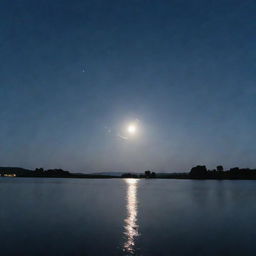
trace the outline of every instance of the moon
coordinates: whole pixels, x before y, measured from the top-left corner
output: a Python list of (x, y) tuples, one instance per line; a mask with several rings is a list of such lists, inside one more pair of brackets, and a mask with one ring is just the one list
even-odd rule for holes
[(136, 134), (137, 130), (137, 126), (134, 124), (129, 124), (127, 128), (128, 133), (132, 135), (135, 134)]

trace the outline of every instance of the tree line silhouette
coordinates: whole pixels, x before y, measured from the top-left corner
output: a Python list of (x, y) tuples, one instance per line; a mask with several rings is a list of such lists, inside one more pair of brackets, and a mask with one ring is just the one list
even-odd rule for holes
[(143, 173), (125, 173), (120, 176), (116, 176), (105, 174), (99, 174), (95, 173), (93, 174), (73, 173), (60, 169), (51, 169), (45, 170), (42, 168), (37, 168), (34, 170), (30, 170), (22, 168), (16, 167), (0, 167), (0, 176), (5, 176), (12, 175), (18, 177), (40, 177), (73, 178), (136, 178), (141, 178), (152, 179), (156, 178), (167, 179), (256, 179), (256, 169), (244, 168), (235, 167), (225, 171), (222, 165), (218, 165), (215, 169), (209, 171), (205, 165), (198, 165), (191, 168), (190, 172), (184, 173), (158, 173), (148, 170)]
[(222, 165), (217, 165), (216, 169), (210, 170), (207, 169), (205, 165), (198, 165), (196, 166), (191, 168), (190, 172), (186, 173), (157, 173), (149, 171), (149, 170), (142, 174), (126, 173), (121, 176), (123, 178), (152, 178), (173, 179), (256, 179), (256, 169), (244, 168), (235, 167), (225, 171)]
[(197, 179), (256, 179), (256, 169), (244, 168), (235, 167), (225, 171), (222, 165), (218, 165), (215, 169), (211, 170), (207, 170), (206, 166), (204, 165), (199, 165), (197, 166), (192, 168), (189, 174), (190, 178)]
[(157, 176), (155, 172), (150, 172), (152, 171), (148, 170), (144, 172), (144, 174), (129, 173), (125, 173), (120, 176), (123, 178), (157, 178)]

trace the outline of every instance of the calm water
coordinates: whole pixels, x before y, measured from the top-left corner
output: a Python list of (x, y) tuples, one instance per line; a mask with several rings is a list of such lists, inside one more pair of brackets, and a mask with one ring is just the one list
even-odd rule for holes
[(148, 180), (118, 179), (109, 180), (67, 179), (0, 178), (0, 185), (1, 202), (0, 207), (0, 249), (1, 255), (89, 255), (145, 255), (163, 256), (176, 255), (256, 255), (256, 181), (203, 181), (181, 180)]

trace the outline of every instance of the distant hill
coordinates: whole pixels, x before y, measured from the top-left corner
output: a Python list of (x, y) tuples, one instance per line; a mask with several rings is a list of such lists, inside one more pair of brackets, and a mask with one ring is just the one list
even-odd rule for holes
[(121, 177), (124, 172), (95, 172), (93, 173), (88, 173), (91, 175), (102, 175), (107, 176), (105, 175), (110, 176)]
[(99, 173), (92, 173), (88, 174), (82, 173), (70, 173), (69, 171), (65, 171), (61, 169), (53, 169), (45, 170), (42, 168), (36, 168), (35, 170), (31, 170), (23, 168), (17, 167), (0, 167), (0, 176), (6, 176), (27, 177), (54, 177), (59, 178), (57, 177), (64, 178), (116, 178), (121, 177), (121, 173), (107, 173), (103, 172)]
[(31, 170), (18, 167), (0, 167), (0, 173), (1, 175), (6, 174), (16, 174), (16, 176), (29, 176), (33, 175), (33, 171)]
[(41, 168), (33, 170), (26, 169), (18, 167), (0, 167), (0, 174), (1, 176), (10, 175), (14, 175), (17, 177), (69, 177), (72, 175), (67, 171), (65, 171), (61, 169), (53, 169), (45, 170)]
[(32, 171), (32, 170), (19, 167), (0, 167), (0, 171), (3, 170), (13, 170), (17, 171), (21, 170), (28, 171)]

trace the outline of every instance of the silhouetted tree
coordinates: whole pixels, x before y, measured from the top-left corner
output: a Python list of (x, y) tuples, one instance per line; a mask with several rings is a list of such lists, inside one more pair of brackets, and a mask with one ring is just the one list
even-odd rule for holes
[(202, 165), (203, 166), (199, 165), (197, 166), (192, 168), (190, 172), (190, 176), (194, 178), (205, 178), (207, 175), (207, 171), (206, 166)]
[(156, 178), (156, 173), (154, 172), (150, 172), (152, 171), (148, 170), (146, 171), (145, 172), (144, 177), (147, 178)]
[(120, 176), (123, 178), (138, 178), (138, 175), (137, 174), (125, 173)]
[(217, 171), (224, 171), (224, 169), (222, 165), (219, 165), (216, 167)]
[(152, 178), (156, 178), (156, 173), (154, 172), (152, 172), (150, 176)]
[(148, 171), (145, 171), (145, 178), (150, 178), (150, 174), (151, 174), (150, 170), (146, 170)]
[(232, 168), (230, 169), (230, 173), (236, 174), (237, 172), (238, 174), (240, 169), (237, 167)]
[(42, 176), (44, 173), (44, 169), (42, 168), (36, 168), (35, 171), (35, 175), (38, 176)]

